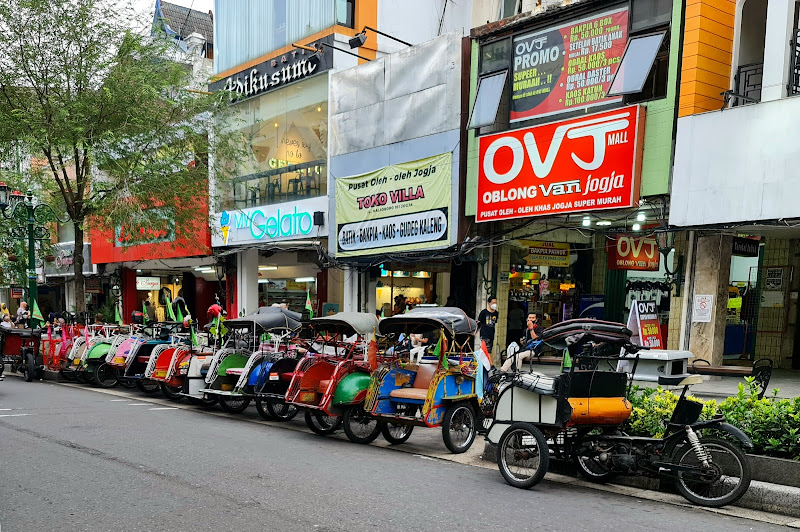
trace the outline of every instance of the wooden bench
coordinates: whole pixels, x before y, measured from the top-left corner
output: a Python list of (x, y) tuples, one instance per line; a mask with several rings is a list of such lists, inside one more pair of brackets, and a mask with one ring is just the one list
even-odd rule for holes
[(760, 389), (759, 398), (763, 398), (766, 392), (771, 376), (773, 368), (773, 361), (769, 359), (763, 358), (754, 362), (752, 366), (738, 366), (728, 365), (714, 366), (708, 361), (704, 359), (695, 359), (687, 369), (688, 373), (693, 374), (715, 376), (725, 376), (754, 377), (756, 383)]

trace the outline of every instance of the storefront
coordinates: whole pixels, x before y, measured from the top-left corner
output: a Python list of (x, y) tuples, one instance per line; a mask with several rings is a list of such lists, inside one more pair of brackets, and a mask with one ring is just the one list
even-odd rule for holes
[[(192, 215), (181, 225), (176, 226), (174, 210), (181, 206), (154, 208), (157, 220), (152, 225), (135, 220), (110, 230), (91, 232), (92, 263), (103, 266), (105, 287), (96, 287), (110, 298), (109, 288), (116, 285), (121, 289), (120, 316), (128, 324), (134, 311), (143, 311), (145, 300), (155, 309), (157, 319), (163, 320), (167, 318), (166, 304), (182, 296), (188, 310), (202, 326), (206, 321), (206, 310), (221, 292), (214, 270), (215, 259), (211, 254), (211, 234), (208, 222), (208, 209), (206, 202), (184, 207)], [(112, 307), (104, 305), (108, 314), (102, 317), (107, 321), (113, 321)]]
[[(451, 263), (447, 250), (457, 242), (460, 214), (459, 177), (462, 171), (460, 116), (462, 36), (451, 33), (370, 63), (331, 75), (331, 99), (337, 102), (331, 118), (331, 175), (329, 188), (336, 192), (330, 203), (329, 252), (345, 279), (343, 310), (390, 314), (397, 311), (397, 296), (405, 296), (401, 307), (447, 303), (451, 292)], [(407, 75), (421, 64), (425, 64), (430, 76)], [(357, 93), (364, 95), (354, 100), (351, 95)]]
[(544, 326), (582, 316), (626, 322), (634, 300), (658, 298), (660, 317), (668, 320), (671, 285), (664, 281), (670, 250), (656, 243), (656, 234), (666, 229), (670, 168), (678, 65), (677, 40), (680, 24), (671, 24), (673, 14), (680, 16), (680, 3), (653, 5), (651, 10), (634, 10), (623, 2), (613, 5), (583, 5), (478, 28), (472, 29), (473, 53), (468, 146), (467, 191), (465, 214), (478, 222), (476, 250), (485, 249), (484, 286), (478, 288), (477, 300), (482, 304), (489, 295), (496, 295), (501, 313), (495, 346), (506, 347), (524, 326), (524, 313), (535, 312)]
[[(74, 243), (66, 242), (53, 245), (53, 253), (54, 259), (50, 262), (44, 261), (44, 280), (44, 286), (40, 286), (38, 292), (38, 305), (45, 316), (51, 312), (74, 311), (76, 307), (75, 300), (74, 261)], [(91, 287), (97, 280), (97, 266), (91, 263), (91, 243), (84, 243), (83, 250), (83, 273), (85, 281)], [(86, 292), (86, 300), (89, 305), (96, 307), (103, 302), (98, 301), (98, 294), (93, 294)]]

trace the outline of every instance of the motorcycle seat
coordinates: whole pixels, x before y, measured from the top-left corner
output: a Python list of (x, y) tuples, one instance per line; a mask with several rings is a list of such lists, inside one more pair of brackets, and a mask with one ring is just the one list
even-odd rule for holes
[(541, 395), (552, 395), (556, 394), (558, 381), (557, 377), (548, 377), (540, 373), (532, 373), (528, 374), (525, 373), (518, 375), (513, 385)]

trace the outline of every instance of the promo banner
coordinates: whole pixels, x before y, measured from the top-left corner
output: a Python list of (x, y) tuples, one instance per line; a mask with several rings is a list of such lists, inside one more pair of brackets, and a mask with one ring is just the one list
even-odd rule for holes
[(625, 208), (638, 205), (645, 110), (637, 106), (629, 106), (578, 118), (479, 137), (479, 152), (477, 221), (482, 222), (533, 216)]
[(628, 12), (626, 7), (559, 26), (517, 36), (513, 38), (514, 55), (510, 118), (512, 122), (621, 101), (621, 97), (606, 98), (606, 94), (626, 48), (628, 33)]
[(618, 236), (606, 243), (608, 269), (613, 270), (658, 271), (660, 266), (660, 255), (655, 238), (651, 237), (638, 237)]
[(659, 319), (658, 318), (656, 302), (650, 301), (637, 301), (633, 300), (631, 305), (631, 309), (628, 321), (627, 326), (633, 333), (631, 339), (631, 343), (655, 349), (664, 349)]
[(388, 166), (370, 173), (336, 179), (335, 207), (337, 228), (337, 256), (355, 256), (390, 251), (404, 251), (429, 248), (435, 245), (448, 245), (450, 237), (450, 217), (452, 186), (452, 153), (448, 152), (416, 161)]

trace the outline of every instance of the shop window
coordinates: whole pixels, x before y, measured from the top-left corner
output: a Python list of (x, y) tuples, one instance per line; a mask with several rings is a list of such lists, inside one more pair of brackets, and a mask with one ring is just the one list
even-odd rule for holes
[(355, 0), (336, 0), (336, 20), (338, 25), (344, 26), (350, 28), (355, 28), (355, 23), (354, 17), (355, 15)]
[[(608, 92), (608, 96), (629, 95), (628, 101), (632, 102), (658, 98), (666, 96), (666, 87), (669, 50), (667, 40), (665, 39), (666, 31), (633, 37), (629, 41)], [(666, 41), (667, 45), (663, 46)]]
[(505, 93), (506, 81), (508, 71), (504, 70), (487, 76), (481, 77), (478, 81), (477, 93), (469, 124), (469, 129), (479, 128), (494, 125), (497, 119), (498, 111), (502, 98)]
[(670, 23), (673, 4), (672, 0), (632, 0), (631, 4), (630, 25), (631, 32), (635, 32), (659, 26)]

